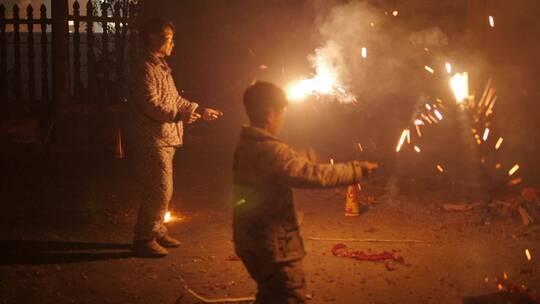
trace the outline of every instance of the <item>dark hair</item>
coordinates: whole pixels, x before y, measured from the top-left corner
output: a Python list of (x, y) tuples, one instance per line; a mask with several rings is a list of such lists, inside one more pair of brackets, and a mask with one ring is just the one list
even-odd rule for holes
[(243, 101), (246, 113), (252, 123), (262, 123), (267, 117), (270, 110), (273, 109), (278, 110), (284, 108), (288, 102), (285, 94), (283, 90), (274, 84), (267, 82), (256, 82), (256, 83), (247, 88), (243, 96)]
[(150, 19), (143, 23), (140, 29), (140, 34), (141, 40), (145, 43), (149, 42), (150, 35), (161, 35), (166, 28), (171, 28), (174, 33), (175, 29), (174, 24), (170, 21), (160, 18), (154, 18)]

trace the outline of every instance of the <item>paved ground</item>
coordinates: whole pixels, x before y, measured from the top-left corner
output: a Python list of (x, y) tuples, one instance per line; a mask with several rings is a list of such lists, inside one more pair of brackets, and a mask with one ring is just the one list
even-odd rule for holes
[[(173, 208), (185, 215), (185, 220), (170, 223), (171, 234), (184, 242), (164, 259), (145, 259), (133, 257), (128, 249), (136, 207), (129, 180), (128, 162), (80, 155), (76, 158), (55, 157), (43, 163), (40, 157), (27, 157), (3, 163), (10, 175), (2, 177), (2, 192), (0, 241), (2, 250), (0, 262), (0, 303), (198, 303), (185, 289), (185, 285), (209, 298), (236, 297), (254, 295), (255, 286), (239, 262), (232, 260), (231, 223), (227, 172), (220, 176), (214, 172), (226, 172), (226, 167), (201, 169), (196, 162), (177, 162), (177, 185)], [(539, 255), (540, 247), (538, 231), (524, 234), (518, 218), (511, 217), (488, 220), (484, 211), (452, 212), (440, 209), (442, 203), (466, 202), (450, 188), (433, 187), (425, 182), (399, 181), (382, 175), (364, 188), (378, 200), (369, 211), (359, 217), (349, 219), (343, 215), (344, 189), (302, 190), (294, 192), (299, 206), (305, 215), (302, 229), (308, 253), (305, 264), (312, 303), (461, 303), (465, 297), (496, 293), (495, 277), (502, 278), (505, 271), (509, 282), (526, 285), (535, 292), (540, 292)], [(343, 242), (351, 249), (372, 252), (395, 251), (404, 257), (404, 264), (357, 261), (333, 256), (330, 249), (340, 241), (312, 241), (308, 237), (332, 238), (415, 239), (423, 243), (385, 243)], [(529, 249), (534, 256), (530, 263), (525, 259), (524, 249)], [(86, 160), (85, 166), (76, 161), (81, 157)]]

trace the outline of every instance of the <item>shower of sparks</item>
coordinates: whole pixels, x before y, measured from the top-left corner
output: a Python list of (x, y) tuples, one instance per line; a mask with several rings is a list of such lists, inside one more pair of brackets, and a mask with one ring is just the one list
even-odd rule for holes
[(501, 137), (500, 137), (497, 142), (495, 146), (495, 149), (498, 150), (501, 146), (503, 142), (503, 138)]
[(363, 58), (367, 58), (367, 49), (366, 47), (362, 47), (361, 52), (362, 59)]
[(423, 67), (425, 68), (425, 70), (432, 74), (434, 74), (435, 70), (434, 72), (434, 69), (428, 66)]
[(446, 69), (448, 74), (451, 74), (452, 70), (452, 68), (451, 64), (447, 62), (445, 65)]
[(434, 110), (434, 114), (436, 115), (439, 120), (439, 121), (443, 119), (443, 117), (441, 113), (437, 110)]
[(398, 144), (396, 148), (396, 152), (399, 152), (408, 135), (409, 131), (408, 129), (404, 129), (402, 133), (399, 140)]
[(414, 124), (417, 126), (424, 125), (424, 122), (420, 119), (415, 119)]
[(486, 141), (488, 138), (490, 131), (490, 129), (488, 128), (486, 128), (483, 135), (483, 141)]
[(493, 28), (495, 25), (494, 18), (493, 16), (489, 16), (489, 25)]
[(520, 166), (517, 164), (515, 164), (509, 171), (508, 173), (510, 177), (511, 176), (512, 176), (515, 172), (519, 170)]
[(416, 130), (419, 137), (422, 137), (422, 134), (420, 130), (420, 126), (419, 125), (415, 125)]
[(453, 91), (455, 98), (458, 103), (462, 103), (465, 99), (469, 97), (468, 78), (468, 73), (464, 72), (465, 73), (457, 73), (452, 77), (450, 81), (450, 85)]
[(531, 253), (530, 253), (529, 249), (526, 249), (525, 252), (526, 257), (528, 261), (531, 261), (532, 259)]

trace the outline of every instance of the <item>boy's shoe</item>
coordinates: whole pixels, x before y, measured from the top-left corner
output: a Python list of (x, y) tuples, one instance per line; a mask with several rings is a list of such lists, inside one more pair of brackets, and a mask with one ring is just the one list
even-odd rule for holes
[(135, 242), (133, 245), (133, 252), (138, 255), (146, 257), (163, 257), (167, 255), (168, 251), (163, 247), (155, 240), (150, 240), (152, 241)]
[(181, 243), (180, 241), (167, 235), (159, 239), (157, 239), (157, 243), (163, 247), (168, 248), (172, 248), (179, 247)]

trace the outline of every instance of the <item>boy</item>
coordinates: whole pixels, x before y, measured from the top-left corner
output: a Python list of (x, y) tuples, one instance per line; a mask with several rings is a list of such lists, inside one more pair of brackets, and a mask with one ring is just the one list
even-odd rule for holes
[(234, 191), (235, 201), (233, 227), (235, 250), (253, 279), (257, 282), (258, 290), (256, 303), (304, 303), (306, 291), (302, 261), (305, 253), (293, 202), (292, 188), (320, 188), (353, 185), (377, 168), (377, 164), (356, 161), (331, 165), (327, 164), (316, 164), (299, 155), (287, 145), (275, 137), (281, 129), (287, 100), (283, 91), (271, 83), (257, 82), (244, 92), (244, 106), (250, 121), (250, 126), (244, 126), (234, 155)]

